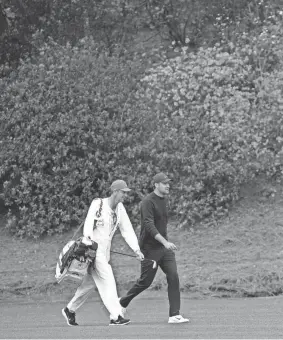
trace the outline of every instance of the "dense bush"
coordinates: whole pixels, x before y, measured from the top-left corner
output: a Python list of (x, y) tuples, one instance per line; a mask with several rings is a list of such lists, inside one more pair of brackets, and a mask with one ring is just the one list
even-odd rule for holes
[(173, 191), (173, 209), (181, 214), (183, 223), (193, 223), (213, 214), (219, 216), (226, 212), (230, 202), (237, 199), (239, 186), (259, 173), (265, 173), (270, 176), (282, 171), (282, 74), (280, 70), (282, 57), (282, 25), (279, 20), (276, 25), (267, 21), (258, 38), (253, 37), (250, 44), (242, 44), (247, 37), (244, 33), (238, 44), (218, 44), (213, 48), (200, 49), (197, 53), (188, 55), (184, 47), (180, 56), (148, 70), (148, 75), (142, 79), (142, 88), (136, 98), (146, 98), (149, 108), (154, 112), (151, 124), (154, 130), (141, 149), (136, 145), (134, 157), (145, 156), (155, 164), (170, 171), (176, 180)]
[(132, 170), (125, 164), (121, 167), (123, 157), (124, 131), (120, 122), (125, 104), (135, 87), (140, 67), (133, 62), (124, 62), (114, 57), (98, 56), (96, 43), (89, 41), (82, 41), (80, 46), (74, 48), (70, 46), (63, 47), (53, 42), (43, 46), (36, 61), (25, 61), (9, 79), (1, 82), (0, 110), (1, 114), (1, 144), (4, 152), (1, 156), (0, 177), (3, 182), (6, 204), (17, 206), (18, 212), (9, 222), (9, 228), (19, 234), (38, 236), (47, 232), (61, 231), (69, 227), (70, 223), (81, 219), (92, 198), (106, 193), (108, 183), (114, 178), (128, 176)]
[(189, 53), (186, 47), (181, 47), (178, 56), (169, 60), (161, 55), (158, 63), (144, 73), (143, 61), (139, 59), (132, 60), (102, 53), (99, 45), (91, 39), (83, 39), (74, 48), (69, 44), (62, 46), (52, 40), (40, 47), (36, 43), (42, 41), (41, 35), (35, 35), (33, 41), (39, 53), (37, 58), (22, 61), (18, 69), (0, 82), (0, 127), (1, 157), (0, 176), (6, 204), (13, 208), (8, 221), (8, 228), (17, 234), (37, 237), (46, 233), (61, 232), (82, 220), (92, 198), (106, 195), (109, 182), (119, 177), (125, 178), (134, 189), (129, 210), (133, 218), (138, 215), (138, 203), (151, 184), (151, 177), (155, 171), (166, 171), (173, 177), (171, 201), (171, 212), (178, 213), (182, 224), (192, 224), (211, 215), (220, 216), (226, 212), (230, 202), (237, 199), (239, 185), (262, 172), (270, 176), (282, 171), (282, 96), (283, 74), (280, 70), (282, 59), (282, 22), (275, 15), (258, 29), (256, 38), (240, 32), (236, 41), (228, 43), (224, 40), (212, 47)]

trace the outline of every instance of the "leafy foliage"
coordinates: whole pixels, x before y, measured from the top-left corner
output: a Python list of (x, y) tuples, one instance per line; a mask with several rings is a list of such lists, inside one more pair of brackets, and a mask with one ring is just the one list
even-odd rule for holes
[(205, 43), (214, 43), (219, 40), (223, 34), (227, 37), (231, 31), (235, 31), (240, 22), (247, 23), (251, 18), (246, 19), (247, 12), (257, 16), (262, 14), (263, 1), (249, 0), (209, 0), (182, 0), (178, 1), (168, 0), (145, 0), (145, 11), (147, 15), (147, 20), (150, 26), (158, 32), (163, 38), (171, 40), (176, 46), (199, 46)]
[(64, 45), (69, 42), (73, 45), (86, 36), (91, 37), (99, 44), (99, 50), (111, 54), (115, 51), (116, 55), (118, 45), (121, 53), (123, 55), (125, 47), (131, 43), (139, 26), (139, 18), (135, 1), (122, 0), (100, 1), (80, 0), (82, 1), (72, 0), (73, 1), (61, 0), (46, 1), (38, 0), (23, 0), (19, 1), (9, 0), (2, 0), (3, 12), (8, 19), (8, 28), (0, 32), (0, 65), (3, 65), (0, 71), (0, 77), (6, 76), (14, 68), (18, 65), (20, 59), (25, 57), (31, 53), (36, 51), (36, 46), (34, 46), (32, 36), (39, 33), (43, 43), (48, 41), (49, 36), (55, 41)]
[[(283, 41), (282, 12), (274, 6), (274, 12), (259, 12), (249, 23), (254, 19), (253, 35), (245, 33), (245, 27), (235, 32), (234, 40), (230, 39), (227, 29), (232, 23), (221, 18), (222, 24), (213, 23), (221, 36), (220, 41), (213, 45), (190, 53), (188, 46), (174, 46), (175, 57), (168, 59), (165, 52), (160, 52), (155, 64), (146, 70), (147, 55), (123, 55), (119, 44), (111, 43), (111, 50), (106, 51), (105, 46), (86, 33), (91, 26), (90, 21), (82, 35), (88, 36), (72, 43), (61, 44), (51, 38), (43, 44), (46, 32), (35, 31), (31, 43), (37, 53), (21, 61), (19, 67), (0, 81), (0, 137), (1, 149), (0, 183), (3, 188), (5, 203), (11, 210), (7, 227), (17, 235), (38, 237), (47, 233), (62, 232), (82, 219), (93, 197), (106, 196), (109, 182), (117, 178), (123, 178), (136, 189), (130, 199), (129, 211), (134, 221), (138, 217), (140, 200), (151, 186), (151, 176), (158, 171), (166, 171), (174, 178), (170, 203), (172, 212), (179, 215), (180, 225), (194, 224), (200, 220), (213, 216), (218, 217), (226, 213), (230, 203), (238, 198), (239, 185), (261, 173), (271, 176), (281, 174), (283, 158), (282, 103), (283, 74), (281, 70)], [(126, 13), (133, 13), (130, 7), (125, 8)], [(85, 10), (84, 15), (89, 18), (89, 12)], [(91, 5), (86, 0), (83, 6)], [(73, 6), (66, 2), (64, 6)]]
[[(187, 55), (187, 47), (181, 48), (181, 56), (169, 60), (165, 60), (162, 65), (150, 69), (142, 81), (143, 86), (138, 94), (138, 98), (145, 98), (151, 110), (155, 112), (151, 124), (154, 130), (143, 147), (142, 155), (145, 155), (161, 168), (167, 168), (175, 177), (173, 207), (181, 214), (183, 223), (194, 223), (212, 214), (219, 216), (226, 212), (230, 202), (237, 199), (238, 191), (240, 184), (263, 172), (271, 176), (282, 169), (282, 131), (281, 127), (282, 115), (282, 74), (280, 70), (282, 57), (282, 24), (275, 25), (267, 22), (262, 28), (262, 33), (257, 40), (253, 39), (251, 44), (242, 44), (247, 35), (238, 40), (238, 45), (217, 44), (212, 48), (201, 49), (196, 53)], [(139, 153), (138, 147), (136, 147), (136, 158)]]
[(39, 56), (36, 61), (25, 62), (19, 67), (14, 79), (8, 82), (3, 80), (0, 87), (6, 91), (1, 91), (1, 142), (5, 150), (0, 169), (0, 177), (5, 179), (4, 186), (5, 201), (9, 205), (15, 205), (18, 209), (18, 219), (14, 217), (10, 223), (9, 228), (21, 234), (38, 236), (47, 232), (62, 231), (70, 226), (70, 222), (80, 220), (92, 198), (104, 194), (107, 189), (106, 183), (116, 177), (128, 174), (127, 165), (121, 170), (123, 151), (120, 147), (124, 144), (124, 131), (120, 131), (120, 122), (125, 104), (135, 85), (140, 66), (97, 54), (97, 45), (91, 40), (84, 40), (79, 47), (63, 47), (51, 41), (49, 45), (41, 47)]

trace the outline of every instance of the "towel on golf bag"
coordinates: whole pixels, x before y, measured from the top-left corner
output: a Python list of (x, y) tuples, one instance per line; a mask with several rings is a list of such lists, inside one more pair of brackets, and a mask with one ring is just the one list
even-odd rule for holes
[(56, 273), (55, 278), (59, 284), (65, 277), (69, 277), (74, 278), (80, 280), (87, 274), (89, 266), (91, 265), (93, 266), (96, 255), (96, 251), (98, 247), (97, 243), (85, 237), (79, 237), (76, 241), (72, 240), (67, 243), (64, 247), (60, 254), (56, 267)]

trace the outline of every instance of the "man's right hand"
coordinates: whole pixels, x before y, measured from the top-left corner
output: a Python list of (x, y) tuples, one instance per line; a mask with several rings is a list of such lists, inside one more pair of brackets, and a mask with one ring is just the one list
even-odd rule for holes
[(177, 250), (177, 248), (175, 244), (171, 242), (169, 242), (167, 241), (164, 245), (166, 249), (171, 250)]

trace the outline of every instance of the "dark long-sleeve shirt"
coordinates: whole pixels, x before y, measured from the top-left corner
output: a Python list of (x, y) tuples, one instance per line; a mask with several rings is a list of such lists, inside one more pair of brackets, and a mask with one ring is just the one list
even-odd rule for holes
[(156, 234), (161, 234), (167, 241), (167, 226), (168, 218), (167, 199), (163, 197), (160, 197), (153, 192), (145, 197), (142, 201), (141, 206), (141, 228), (139, 244), (141, 249), (152, 248), (157, 248), (162, 246), (160, 242), (155, 239)]

